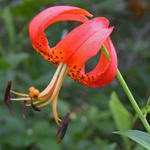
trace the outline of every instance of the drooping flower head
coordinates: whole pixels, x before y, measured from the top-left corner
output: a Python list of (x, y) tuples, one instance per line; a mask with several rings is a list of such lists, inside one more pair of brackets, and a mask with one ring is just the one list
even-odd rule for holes
[[(40, 13), (33, 19), (29, 25), (29, 33), (32, 44), (35, 50), (41, 54), (45, 59), (57, 66), (57, 69), (51, 81), (47, 87), (40, 93), (36, 88), (32, 87), (29, 88), (29, 94), (23, 94), (12, 91), (11, 92), (17, 95), (23, 96), (25, 98), (12, 98), (8, 100), (24, 100), (24, 108), (23, 115), (25, 118), (24, 114), (27, 106), (32, 106), (36, 110), (40, 111), (40, 108), (48, 104), (53, 100), (53, 109), (54, 117), (57, 123), (60, 127), (56, 135), (62, 130), (62, 133), (60, 137), (59, 142), (61, 141), (67, 128), (68, 122), (69, 113), (68, 111), (63, 120), (58, 117), (56, 108), (57, 104), (57, 100), (59, 92), (66, 75), (70, 76), (74, 81), (80, 82), (84, 85), (88, 87), (97, 87), (104, 86), (110, 83), (115, 77), (117, 69), (117, 58), (114, 46), (109, 36), (114, 28), (109, 26), (109, 22), (106, 18), (102, 17), (98, 17), (90, 20), (86, 17), (92, 17), (92, 15), (85, 10), (76, 7), (68, 6), (55, 6), (46, 9)], [(56, 46), (51, 48), (44, 32), (45, 29), (52, 24), (59, 21), (63, 21), (65, 20), (69, 20), (81, 22), (83, 23), (76, 28), (63, 38)], [(85, 65), (88, 60), (99, 52), (102, 46), (103, 44), (109, 53), (109, 59), (108, 61), (102, 51), (101, 52), (100, 60), (97, 65), (91, 72), (85, 73)], [(31, 103), (27, 103), (28, 100)]]

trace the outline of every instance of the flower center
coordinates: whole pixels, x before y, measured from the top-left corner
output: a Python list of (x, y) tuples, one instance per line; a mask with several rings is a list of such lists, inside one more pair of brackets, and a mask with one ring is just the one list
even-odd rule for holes
[[(53, 111), (54, 117), (56, 121), (56, 123), (60, 126), (61, 119), (58, 117), (57, 110), (57, 101), (60, 89), (67, 74), (69, 69), (66, 64), (60, 63), (52, 79), (46, 88), (41, 92), (39, 92), (39, 90), (34, 87), (30, 87), (29, 90), (29, 94), (25, 94), (16, 92), (12, 90), (9, 90), (13, 93), (20, 96), (24, 96), (21, 98), (10, 98), (11, 101), (24, 101), (24, 106), (23, 117), (25, 117), (25, 113), (24, 115), (27, 106), (32, 106), (35, 110), (39, 111), (41, 106), (42, 107), (48, 105), (52, 100), (53, 102), (52, 107), (53, 105)], [(30, 103), (27, 103), (27, 101), (30, 101)]]

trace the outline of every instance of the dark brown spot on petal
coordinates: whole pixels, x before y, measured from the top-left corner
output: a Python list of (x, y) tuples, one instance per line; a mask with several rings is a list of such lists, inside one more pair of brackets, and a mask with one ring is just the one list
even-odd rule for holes
[(76, 65), (72, 67), (74, 68), (75, 70), (77, 66)]
[(92, 76), (93, 81), (94, 80), (94, 76)]
[(72, 73), (73, 78), (74, 77), (74, 73)]

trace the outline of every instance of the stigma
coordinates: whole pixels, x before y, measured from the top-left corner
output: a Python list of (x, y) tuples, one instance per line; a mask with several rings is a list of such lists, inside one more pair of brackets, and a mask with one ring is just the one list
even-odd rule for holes
[[(13, 101), (23, 101), (23, 118), (25, 118), (26, 107), (31, 106), (34, 110), (38, 111), (41, 111), (41, 107), (45, 106), (52, 102), (53, 113), (54, 115), (55, 120), (58, 125), (61, 129), (63, 124), (63, 130), (62, 132), (63, 136), (67, 128), (68, 122), (69, 112), (67, 112), (67, 117), (65, 117), (65, 121), (61, 120), (58, 116), (57, 111), (57, 101), (60, 90), (61, 87), (64, 81), (69, 69), (66, 64), (60, 63), (52, 79), (46, 88), (41, 92), (39, 90), (32, 86), (28, 89), (28, 94), (21, 93), (11, 90), (11, 87), (12, 79), (10, 79), (7, 85), (5, 92), (4, 102), (8, 107), (12, 115), (14, 114), (13, 111), (11, 103)], [(10, 93), (12, 93), (20, 97), (15, 98), (11, 98)], [(61, 134), (61, 136), (59, 140), (60, 142), (63, 137)]]

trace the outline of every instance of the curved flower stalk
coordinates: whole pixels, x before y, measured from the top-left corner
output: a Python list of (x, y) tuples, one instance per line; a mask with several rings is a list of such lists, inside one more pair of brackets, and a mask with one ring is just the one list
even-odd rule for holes
[[(110, 83), (115, 77), (117, 69), (117, 58), (116, 54), (115, 49), (111, 40), (109, 37), (114, 27), (109, 27), (109, 22), (106, 18), (100, 17), (90, 20), (85, 16), (92, 17), (92, 15), (85, 10), (76, 7), (68, 6), (56, 6), (46, 9), (37, 15), (31, 22), (29, 26), (29, 33), (32, 44), (35, 50), (41, 54), (45, 59), (57, 66), (57, 69), (51, 81), (47, 87), (41, 92), (33, 87), (29, 87), (29, 94), (18, 93), (12, 90), (10, 91), (13, 93), (20, 96), (23, 96), (23, 98), (8, 98), (8, 91), (6, 94), (5, 101), (6, 105), (9, 101), (24, 101), (24, 105), (23, 118), (27, 106), (32, 106), (35, 110), (40, 111), (40, 108), (48, 104), (53, 100), (53, 109), (54, 117), (57, 123), (60, 127), (58, 129), (63, 131), (58, 142), (60, 142), (64, 135), (67, 129), (69, 113), (67, 113), (62, 121), (57, 114), (57, 100), (59, 93), (61, 87), (66, 76), (67, 75), (71, 77), (74, 81), (80, 82), (84, 85), (88, 87), (97, 87), (104, 86)], [(72, 31), (67, 35), (54, 47), (50, 48), (49, 43), (44, 32), (45, 29), (53, 23), (64, 20), (69, 20), (78, 21), (83, 23)], [(106, 58), (102, 51), (100, 59), (96, 67), (91, 71), (85, 74), (85, 65), (88, 59), (89, 59), (98, 53), (101, 48), (103, 44), (107, 48), (109, 55), (109, 62)], [(28, 100), (31, 103), (27, 103)], [(61, 131), (57, 131), (57, 134)], [(11, 109), (10, 104), (9, 107)]]

